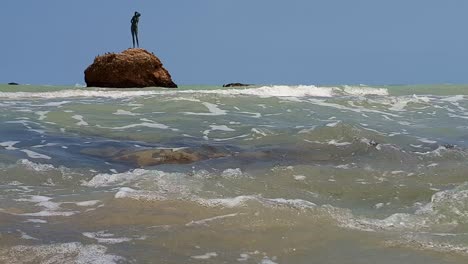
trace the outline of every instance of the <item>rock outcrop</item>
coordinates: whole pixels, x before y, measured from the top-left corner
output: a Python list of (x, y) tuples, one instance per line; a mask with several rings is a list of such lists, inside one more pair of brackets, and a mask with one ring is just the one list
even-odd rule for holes
[(126, 88), (160, 87), (173, 88), (177, 88), (177, 85), (173, 82), (169, 73), (163, 66), (160, 60), (153, 54), (143, 49), (138, 48), (136, 49), (128, 49), (120, 53), (108, 53), (104, 55), (96, 57), (93, 63), (85, 71), (85, 81), (88, 87)]
[(224, 84), (223, 87), (242, 87), (251, 86), (251, 84), (235, 83), (230, 83), (228, 84)]

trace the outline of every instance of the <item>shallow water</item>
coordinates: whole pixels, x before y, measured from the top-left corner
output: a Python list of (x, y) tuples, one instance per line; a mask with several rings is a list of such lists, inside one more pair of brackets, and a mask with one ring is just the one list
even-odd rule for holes
[[(0, 86), (0, 263), (324, 263), (467, 263), (468, 259), (468, 131), (468, 86), (346, 86), (328, 87), (306, 86), (264, 86), (245, 88), (228, 88), (201, 86), (186, 86), (176, 90), (155, 88), (119, 90), (73, 87), (35, 86)], [(162, 149), (198, 152), (200, 159), (182, 164), (160, 163), (148, 166), (122, 159), (122, 155), (146, 150), (157, 151)]]

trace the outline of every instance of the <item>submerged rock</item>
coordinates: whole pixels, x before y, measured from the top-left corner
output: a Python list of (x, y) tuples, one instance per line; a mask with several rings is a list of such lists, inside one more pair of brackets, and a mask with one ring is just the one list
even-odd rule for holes
[(251, 84), (235, 83), (227, 83), (229, 84), (224, 84), (223, 87), (244, 87), (251, 86)]
[(168, 149), (152, 149), (148, 150), (138, 151), (126, 154), (112, 158), (117, 161), (124, 161), (135, 165), (139, 167), (144, 167), (157, 165), (164, 164), (186, 164), (198, 161), (202, 158), (199, 154), (185, 151)]
[(173, 82), (169, 73), (163, 66), (160, 60), (153, 54), (143, 49), (128, 49), (120, 53), (108, 53), (104, 55), (96, 57), (93, 63), (85, 71), (85, 81), (88, 87), (128, 88), (158, 87), (177, 88), (177, 85)]
[(227, 149), (215, 147), (215, 146), (204, 145), (196, 148), (186, 148), (166, 149), (156, 148), (140, 150), (136, 149), (116, 148), (118, 147), (109, 146), (98, 148), (85, 148), (80, 151), (83, 154), (104, 158), (116, 162), (122, 162), (137, 167), (145, 167), (166, 164), (187, 164), (203, 160), (219, 158), (229, 156), (231, 155)]

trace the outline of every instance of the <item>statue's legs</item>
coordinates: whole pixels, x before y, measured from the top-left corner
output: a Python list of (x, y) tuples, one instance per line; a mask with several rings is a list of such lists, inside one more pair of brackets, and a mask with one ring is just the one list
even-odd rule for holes
[(135, 34), (137, 46), (139, 49), (139, 44), (138, 35), (138, 31), (136, 31)]
[(133, 48), (135, 48), (135, 31), (133, 29), (131, 30), (132, 36)]

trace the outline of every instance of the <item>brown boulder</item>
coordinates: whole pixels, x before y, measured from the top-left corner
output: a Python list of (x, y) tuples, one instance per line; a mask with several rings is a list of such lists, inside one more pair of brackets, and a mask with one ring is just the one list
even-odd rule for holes
[(88, 87), (128, 88), (157, 87), (177, 88), (177, 85), (173, 82), (169, 73), (163, 66), (160, 60), (153, 54), (143, 49), (138, 48), (136, 49), (128, 49), (120, 53), (108, 53), (104, 55), (96, 57), (93, 63), (85, 71), (85, 81)]
[(203, 158), (196, 153), (192, 153), (180, 150), (176, 151), (169, 149), (152, 149), (148, 150), (138, 151), (127, 154), (113, 158), (117, 161), (123, 161), (142, 167), (158, 165), (163, 164), (185, 164), (192, 163), (198, 161)]

